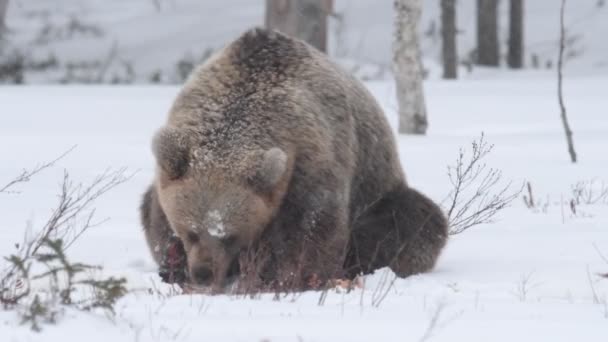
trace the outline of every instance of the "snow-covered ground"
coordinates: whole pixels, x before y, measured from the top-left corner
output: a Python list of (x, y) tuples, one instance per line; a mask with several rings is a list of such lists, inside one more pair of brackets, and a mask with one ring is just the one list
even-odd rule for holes
[[(10, 254), (28, 226), (39, 227), (53, 208), (64, 168), (78, 180), (86, 181), (109, 167), (125, 167), (139, 172), (128, 182), (108, 193), (96, 205), (98, 217), (111, 219), (88, 233), (69, 250), (70, 259), (104, 266), (104, 274), (125, 275), (133, 292), (118, 302), (113, 320), (99, 313), (67, 312), (56, 325), (45, 325), (39, 334), (20, 324), (16, 313), (0, 311), (0, 336), (2, 341), (274, 341), (608, 341), (608, 280), (597, 275), (608, 272), (608, 264), (600, 255), (608, 256), (608, 203), (579, 206), (575, 216), (566, 202), (571, 198), (571, 186), (578, 181), (596, 179), (597, 186), (608, 179), (608, 99), (605, 94), (608, 77), (590, 76), (566, 80), (566, 100), (580, 162), (574, 165), (569, 162), (555, 97), (555, 81), (546, 74), (512, 73), (492, 80), (430, 81), (425, 84), (431, 124), (428, 137), (399, 136), (399, 148), (409, 183), (441, 202), (450, 189), (445, 167), (454, 163), (460, 147), (466, 147), (483, 131), (495, 148), (487, 161), (490, 166), (503, 170), (504, 180), (513, 180), (515, 187), (529, 180), (536, 198), (549, 206), (529, 210), (520, 197), (501, 213), (497, 223), (483, 225), (452, 237), (434, 272), (396, 281), (379, 307), (372, 305), (386, 274), (381, 272), (367, 278), (365, 287), (348, 294), (331, 292), (323, 306), (317, 304), (320, 294), (314, 291), (274, 301), (271, 295), (255, 299), (199, 295), (171, 295), (171, 288), (160, 283), (140, 229), (137, 207), (141, 194), (152, 178), (154, 163), (149, 147), (152, 133), (161, 125), (178, 87), (52, 87), (3, 87), (0, 93), (0, 185), (24, 169), (54, 157), (77, 143), (77, 148), (58, 164), (18, 188), (21, 194), (0, 194), (3, 228), (0, 232), (0, 255)], [(367, 84), (384, 107), (392, 125), (396, 123), (394, 92), (390, 82), (373, 82)]]

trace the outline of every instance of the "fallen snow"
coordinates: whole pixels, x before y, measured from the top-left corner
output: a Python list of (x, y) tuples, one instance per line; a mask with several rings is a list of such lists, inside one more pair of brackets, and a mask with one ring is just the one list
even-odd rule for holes
[[(365, 287), (346, 294), (332, 291), (323, 305), (317, 305), (320, 293), (312, 292), (287, 296), (275, 301), (271, 295), (255, 299), (226, 296), (171, 295), (171, 287), (161, 284), (140, 227), (137, 207), (141, 196), (154, 176), (154, 164), (150, 149), (151, 136), (162, 123), (178, 87), (3, 87), (0, 93), (0, 185), (25, 168), (50, 159), (77, 143), (75, 151), (27, 184), (18, 187), (20, 194), (0, 195), (3, 228), (0, 232), (0, 256), (13, 252), (13, 243), (21, 241), (29, 221), (36, 228), (50, 215), (64, 167), (75, 177), (86, 182), (109, 167), (126, 166), (138, 172), (130, 181), (104, 196), (97, 204), (97, 217), (111, 219), (88, 233), (68, 251), (72, 260), (103, 265), (105, 274), (126, 276), (133, 291), (116, 305), (116, 317), (110, 320), (103, 314), (68, 311), (58, 324), (44, 326), (43, 333), (35, 333), (20, 324), (15, 313), (0, 311), (0, 334), (2, 341), (256, 341), (416, 341), (424, 339), (436, 341), (608, 341), (608, 281), (596, 274), (608, 272), (608, 265), (597, 252), (608, 255), (608, 205), (583, 205), (575, 216), (565, 202), (575, 181), (594, 179), (608, 182), (608, 125), (606, 88), (608, 77), (581, 77), (566, 80), (566, 100), (580, 161), (576, 166), (569, 163), (555, 96), (555, 83), (550, 74), (516, 73), (497, 80), (429, 81), (425, 85), (431, 127), (427, 137), (398, 136), (400, 155), (410, 183), (440, 202), (450, 189), (445, 167), (455, 161), (459, 148), (467, 145), (483, 131), (495, 148), (487, 163), (503, 170), (505, 179), (519, 185), (525, 180), (531, 182), (536, 197), (549, 205), (544, 209), (529, 210), (520, 198), (501, 214), (500, 220), (452, 237), (434, 272), (396, 281), (376, 308), (386, 275), (385, 270), (365, 279)], [(394, 90), (389, 82), (376, 82), (367, 84), (384, 107), (392, 125), (396, 124)]]
[(208, 232), (211, 236), (219, 238), (223, 238), (226, 234), (226, 230), (224, 225), (222, 216), (218, 210), (211, 210), (207, 215)]

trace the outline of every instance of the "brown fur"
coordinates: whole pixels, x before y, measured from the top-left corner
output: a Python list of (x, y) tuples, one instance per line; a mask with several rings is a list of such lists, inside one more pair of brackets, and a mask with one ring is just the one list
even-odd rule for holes
[[(307, 288), (312, 278), (320, 281), (371, 272), (380, 267), (389, 266), (402, 277), (432, 269), (447, 237), (446, 222), (439, 208), (431, 201), (406, 185), (392, 134), (380, 107), (361, 83), (337, 67), (318, 51), (302, 42), (272, 31), (253, 28), (195, 71), (174, 102), (166, 125), (155, 137), (154, 150), (159, 168), (153, 188), (146, 194), (142, 207), (144, 227), (152, 244), (159, 243), (154, 236), (164, 237), (167, 226), (184, 241), (190, 272), (199, 283), (223, 286), (234, 273), (246, 273), (245, 267), (238, 264), (244, 254), (256, 255), (255, 277), (264, 285), (281, 284), (296, 288)], [(217, 227), (224, 228), (224, 234), (217, 234)]]
[(157, 264), (160, 264), (162, 260), (162, 254), (171, 236), (173, 235), (166, 217), (160, 206), (156, 190), (151, 186), (145, 193), (140, 208), (140, 213), (146, 239), (151, 252), (154, 259)]

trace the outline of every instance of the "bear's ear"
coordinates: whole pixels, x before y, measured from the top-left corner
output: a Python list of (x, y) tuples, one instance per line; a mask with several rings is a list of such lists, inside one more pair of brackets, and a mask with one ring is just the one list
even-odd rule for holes
[(275, 147), (263, 152), (259, 163), (254, 174), (254, 176), (251, 180), (254, 187), (260, 192), (269, 193), (273, 191), (279, 182), (284, 177), (287, 170), (287, 156), (285, 152), (279, 148)]
[(154, 137), (153, 141), (152, 148), (158, 164), (171, 180), (182, 178), (188, 169), (189, 163), (189, 155), (191, 144), (188, 134), (171, 127), (165, 127), (158, 131)]

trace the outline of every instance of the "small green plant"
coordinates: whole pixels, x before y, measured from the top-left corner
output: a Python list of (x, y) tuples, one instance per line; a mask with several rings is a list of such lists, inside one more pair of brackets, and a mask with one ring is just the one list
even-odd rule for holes
[[(31, 238), (26, 235), (23, 243), (15, 245), (15, 252), (4, 258), (6, 265), (0, 272), (0, 304), (3, 310), (15, 310), (19, 315), (23, 324), (29, 324), (34, 331), (40, 331), (43, 323), (55, 323), (66, 307), (81, 310), (103, 309), (113, 314), (115, 302), (127, 293), (126, 279), (113, 277), (101, 278), (94, 275), (101, 267), (70, 261), (66, 253), (69, 247), (75, 242), (90, 228), (97, 225), (93, 220), (94, 211), (91, 207), (95, 200), (113, 188), (128, 180), (124, 168), (114, 172), (106, 171), (87, 185), (72, 182), (67, 172), (65, 172), (57, 206), (41, 230)], [(12, 190), (15, 185), (27, 182), (35, 175), (52, 166), (72, 150), (52, 161), (40, 165), (30, 170), (25, 170), (18, 176), (4, 186), (0, 186), (0, 195), (9, 195), (19, 193)], [(79, 226), (75, 222), (83, 222)]]
[(31, 303), (24, 305), (20, 313), (21, 319), (21, 324), (30, 324), (33, 331), (39, 332), (42, 330), (41, 323), (53, 324), (57, 322), (56, 321), (59, 312), (46, 302), (42, 302), (39, 295), (35, 295)]
[[(11, 291), (7, 288), (0, 289), (2, 303), (9, 306), (16, 304), (23, 298), (31, 293), (31, 282), (47, 280), (49, 284), (47, 290), (56, 295), (60, 304), (77, 306), (78, 308), (85, 309), (100, 307), (111, 310), (116, 300), (128, 292), (125, 287), (126, 281), (123, 277), (118, 279), (112, 277), (100, 280), (92, 278), (88, 272), (101, 269), (100, 267), (79, 263), (73, 263), (69, 261), (65, 253), (65, 247), (63, 240), (46, 238), (42, 241), (41, 248), (30, 257), (25, 259), (17, 255), (12, 255), (6, 259), (12, 267), (12, 271), (8, 273), (8, 278), (17, 277), (15, 282), (21, 290)], [(89, 298), (75, 299), (74, 295), (79, 287), (88, 287), (92, 290), (94, 295)], [(43, 271), (35, 274), (32, 269), (43, 266)], [(39, 297), (36, 302), (40, 303)]]

